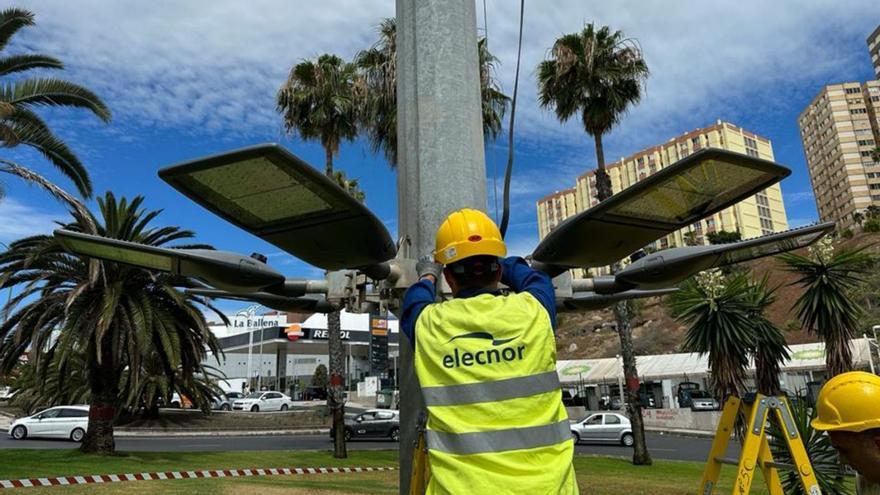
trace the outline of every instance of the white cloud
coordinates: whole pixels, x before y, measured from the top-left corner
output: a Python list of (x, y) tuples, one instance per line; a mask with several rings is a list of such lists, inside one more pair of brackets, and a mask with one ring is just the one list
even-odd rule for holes
[[(27, 0), (23, 4), (37, 12), (38, 25), (18, 36), (16, 49), (34, 49), (60, 57), (67, 63), (70, 77), (95, 89), (107, 100), (122, 122), (144, 128), (169, 126), (191, 134), (239, 134), (275, 137), (280, 131), (273, 95), (295, 62), (328, 51), (349, 57), (375, 40), (375, 26), (381, 18), (394, 15), (393, 2), (346, 0), (315, 2), (252, 1), (174, 2)], [(609, 139), (609, 157), (627, 153), (690, 128), (707, 124), (705, 116), (724, 117), (726, 112), (772, 112), (774, 103), (787, 97), (800, 82), (817, 78), (829, 79), (853, 64), (869, 64), (866, 52), (840, 53), (838, 40), (854, 37), (864, 40), (880, 13), (880, 4), (870, 0), (842, 3), (827, 0), (809, 2), (744, 0), (733, 5), (728, 2), (664, 2), (660, 1), (590, 2), (567, 0), (541, 6), (534, 2), (526, 6), (520, 93), (519, 140), (564, 139), (564, 147), (583, 147), (588, 144), (575, 122), (562, 128), (553, 115), (537, 107), (534, 69), (559, 35), (580, 29), (588, 20), (608, 24), (641, 41), (651, 72), (646, 97)], [(488, 29), (490, 48), (502, 61), (497, 73), (505, 89), (512, 90), (518, 10), (506, 1), (488, 0)], [(761, 96), (761, 108), (752, 104)]]
[(785, 193), (783, 194), (784, 200), (787, 205), (793, 205), (798, 203), (810, 201), (810, 202), (814, 200), (814, 194), (810, 191), (802, 191), (798, 192)]
[(54, 221), (63, 217), (63, 215), (52, 213), (23, 203), (11, 197), (0, 198), (0, 242), (8, 243), (24, 237), (40, 234), (50, 234), (57, 226)]

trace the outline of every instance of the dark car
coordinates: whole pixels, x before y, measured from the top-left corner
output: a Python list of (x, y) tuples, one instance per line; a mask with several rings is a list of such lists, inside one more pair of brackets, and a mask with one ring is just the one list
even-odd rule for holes
[[(394, 441), (399, 441), (399, 411), (379, 409), (377, 410), (369, 410), (356, 416), (354, 419), (345, 419), (345, 437), (346, 441), (356, 438), (385, 438)], [(330, 433), (330, 437), (333, 438), (335, 433), (331, 427)]]

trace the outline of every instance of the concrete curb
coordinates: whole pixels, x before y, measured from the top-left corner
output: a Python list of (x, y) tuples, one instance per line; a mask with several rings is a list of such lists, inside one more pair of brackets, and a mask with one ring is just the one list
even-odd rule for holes
[(193, 437), (238, 436), (242, 437), (259, 436), (294, 436), (317, 435), (329, 435), (329, 428), (320, 428), (316, 429), (276, 430), (218, 430), (214, 431), (206, 430), (194, 430), (190, 431), (177, 429), (175, 430), (162, 430), (152, 429), (136, 430), (114, 429), (114, 436), (121, 438), (130, 437), (130, 438), (141, 437)]
[(715, 432), (709, 432), (701, 430), (678, 429), (672, 428), (650, 427), (644, 427), (647, 432), (689, 437), (708, 438), (712, 438), (715, 436)]
[[(231, 437), (274, 436), (295, 436), (318, 435), (329, 435), (329, 428), (319, 429), (281, 430), (228, 430), (218, 431), (194, 430), (190, 431), (182, 430), (154, 430), (156, 429), (138, 431), (134, 430), (114, 429), (114, 435), (117, 438), (133, 438), (164, 437), (216, 437), (220, 436)], [(8, 427), (0, 427), (0, 432), (4, 433), (8, 433)]]
[(280, 475), (295, 475), (341, 473), (353, 473), (395, 471), (397, 467), (336, 467), (298, 468), (287, 468), (216, 470), (185, 471), (92, 475), (6, 480), (0, 480), (0, 489), (5, 489), (50, 486), (62, 486), (130, 481), (143, 481), (206, 478), (243, 477)]

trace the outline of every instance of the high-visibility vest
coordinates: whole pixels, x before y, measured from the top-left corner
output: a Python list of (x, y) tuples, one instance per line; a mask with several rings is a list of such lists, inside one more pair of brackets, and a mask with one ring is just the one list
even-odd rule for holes
[(414, 364), (428, 412), (425, 434), (431, 473), (427, 494), (482, 494), (486, 493), (557, 494), (577, 494), (578, 490), (572, 465), (573, 447), (568, 416), (561, 400), (561, 392), (556, 369), (556, 347), (549, 314), (531, 294), (520, 293), (504, 296), (487, 294), (428, 305), (416, 321)]

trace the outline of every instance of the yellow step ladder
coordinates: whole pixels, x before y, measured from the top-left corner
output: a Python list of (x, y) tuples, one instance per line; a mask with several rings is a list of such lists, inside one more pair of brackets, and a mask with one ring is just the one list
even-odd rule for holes
[[(731, 396), (725, 403), (700, 486), (702, 495), (712, 495), (717, 484), (722, 465), (727, 464), (737, 466), (737, 476), (731, 494), (742, 495), (749, 493), (756, 471), (760, 470), (771, 495), (784, 495), (778, 471), (780, 468), (797, 472), (805, 492), (810, 495), (822, 495), (802, 440), (797, 430), (787, 399), (783, 396), (765, 396), (757, 393), (752, 400)], [(774, 462), (766, 434), (766, 424), (771, 413), (785, 436), (787, 447), (794, 461), (793, 465)], [(734, 459), (724, 457), (733, 432), (736, 419), (740, 411), (748, 420), (740, 458)]]

